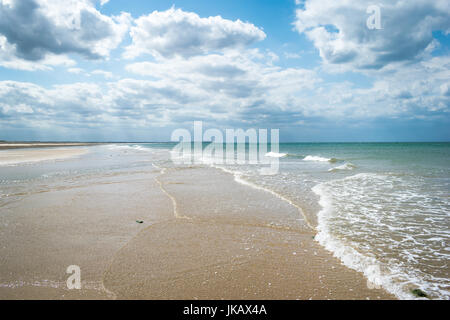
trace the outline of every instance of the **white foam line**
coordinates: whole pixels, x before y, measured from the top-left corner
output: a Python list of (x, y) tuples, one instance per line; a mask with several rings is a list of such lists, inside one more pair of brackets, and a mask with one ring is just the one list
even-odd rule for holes
[(363, 273), (370, 283), (381, 286), (389, 292), (393, 294), (398, 298), (408, 300), (414, 297), (408, 293), (404, 291), (402, 287), (393, 283), (392, 278), (395, 276), (394, 273), (388, 274), (382, 274), (379, 262), (374, 258), (368, 257), (360, 253), (353, 248), (336, 239), (331, 235), (329, 223), (327, 219), (332, 210), (332, 200), (328, 197), (323, 189), (323, 182), (312, 188), (312, 191), (320, 197), (319, 203), (322, 207), (318, 214), (318, 224), (317, 228), (318, 232), (315, 238), (324, 248), (332, 253), (336, 257), (341, 260), (344, 265), (359, 272)]
[(351, 163), (345, 163), (345, 164), (340, 166), (334, 167), (328, 170), (329, 172), (333, 172), (345, 170), (352, 170), (357, 167)]
[(318, 156), (313, 156), (309, 155), (307, 156), (302, 160), (305, 161), (309, 161), (326, 162), (331, 161), (331, 159)]
[(285, 153), (280, 153), (272, 152), (268, 152), (270, 153), (266, 153), (265, 156), (267, 157), (280, 158), (285, 157), (288, 155)]
[(303, 211), (303, 209), (293, 202), (287, 198), (270, 189), (260, 186), (243, 179), (242, 174), (235, 172), (232, 171), (222, 167), (212, 165), (212, 167), (219, 169), (225, 172), (233, 175), (236, 182), (241, 184), (247, 186), (251, 187), (255, 189), (260, 190), (267, 192), (288, 203), (296, 208), (300, 213), (305, 221), (305, 222), (309, 228), (315, 231), (315, 227), (311, 224), (306, 216)]
[[(23, 281), (17, 280), (19, 281), (15, 281), (7, 283), (0, 283), (0, 288), (16, 288), (28, 286), (37, 287), (43, 287), (59, 289), (68, 290), (66, 282), (51, 280), (43, 280), (27, 282), (28, 281)], [(81, 284), (83, 289), (95, 290), (99, 291), (103, 291), (102, 285), (102, 281), (82, 281)]]
[[(163, 183), (157, 178), (159, 177), (155, 177), (155, 180), (158, 184), (161, 190), (171, 199), (173, 206), (174, 214), (175, 218), (180, 219), (186, 219), (191, 220), (191, 218), (186, 216), (179, 215), (177, 205), (176, 199), (164, 188)], [(165, 174), (167, 170), (168, 169), (164, 168), (158, 166), (153, 163), (152, 164), (153, 166), (161, 171), (161, 176)]]

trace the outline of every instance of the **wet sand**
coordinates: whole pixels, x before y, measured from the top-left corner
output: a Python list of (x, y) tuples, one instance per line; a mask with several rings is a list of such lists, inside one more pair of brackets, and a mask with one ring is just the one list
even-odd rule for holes
[[(17, 202), (11, 202), (0, 208), (2, 216), (0, 229), (0, 299), (112, 299), (115, 295), (104, 289), (102, 281), (104, 272), (108, 267), (117, 251), (141, 231), (155, 222), (172, 219), (172, 209), (170, 200), (163, 194), (154, 179), (159, 171), (145, 172), (136, 171), (122, 174), (114, 174), (100, 178), (79, 178), (75, 183), (51, 186), (49, 192), (36, 192)], [(66, 283), (67, 277), (66, 270), (69, 265), (78, 265), (81, 270), (82, 290), (68, 290)], [(137, 220), (144, 220), (143, 224), (136, 223)]]
[[(32, 194), (18, 202), (13, 202), (1, 207), (4, 222), (0, 228), (0, 299), (242, 299), (394, 299), (382, 289), (369, 289), (363, 275), (345, 267), (313, 239), (315, 232), (307, 224), (298, 209), (266, 192), (238, 184), (230, 174), (211, 168), (155, 169), (142, 171), (118, 173), (109, 176), (78, 179), (75, 184), (55, 188), (48, 192)], [(81, 267), (82, 290), (68, 290), (65, 282), (68, 276), (65, 272), (68, 265), (77, 265)], [(140, 225), (137, 220), (145, 221)]]
[(297, 209), (266, 192), (237, 184), (232, 176), (219, 170), (190, 168), (170, 171), (158, 178), (164, 189), (176, 202), (176, 219), (156, 224), (142, 231), (117, 252), (104, 277), (104, 286), (122, 299), (390, 299), (395, 298), (382, 290), (370, 290), (362, 275), (345, 267), (313, 240), (314, 231), (310, 229)]

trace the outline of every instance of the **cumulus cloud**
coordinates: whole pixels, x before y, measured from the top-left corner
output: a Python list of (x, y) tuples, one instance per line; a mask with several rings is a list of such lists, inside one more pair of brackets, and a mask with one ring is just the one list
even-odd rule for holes
[(79, 68), (68, 68), (67, 71), (74, 74), (82, 74), (86, 72), (83, 69)]
[(319, 99), (313, 104), (318, 110), (322, 110), (331, 117), (348, 120), (353, 119), (387, 118), (396, 119), (417, 119), (430, 120), (438, 118), (447, 120), (450, 112), (450, 97), (446, 96), (441, 86), (450, 77), (450, 57), (436, 57), (429, 60), (419, 62), (406, 68), (400, 68), (397, 72), (384, 74), (375, 78), (372, 86), (368, 88), (356, 88), (352, 83), (333, 84), (329, 83), (319, 89), (325, 94), (322, 99), (318, 93)]
[[(96, 59), (108, 57), (110, 51), (118, 46), (128, 29), (130, 15), (125, 13), (117, 17), (107, 17), (95, 9), (94, 3), (88, 0), (70, 0), (66, 1), (52, 0), (0, 0), (0, 57), (2, 61), (27, 61), (40, 63), (46, 65), (45, 60), (51, 56), (75, 53), (89, 59)], [(7, 67), (15, 67), (10, 62)], [(18, 68), (22, 68), (19, 62)]]
[(52, 67), (57, 66), (71, 67), (76, 64), (75, 61), (66, 56), (66, 55), (46, 54), (44, 58), (39, 61), (31, 61), (17, 57), (14, 46), (8, 43), (6, 37), (0, 35), (0, 66), (7, 68), (14, 69), (31, 71), (42, 70), (52, 70)]
[(203, 54), (209, 52), (221, 51), (232, 48), (241, 48), (257, 41), (263, 40), (266, 36), (264, 32), (252, 24), (240, 21), (240, 20), (233, 21), (225, 19), (219, 16), (204, 18), (199, 17), (196, 13), (183, 11), (179, 9), (172, 8), (165, 11), (155, 11), (149, 15), (143, 16), (135, 20), (135, 25), (131, 29), (132, 44), (127, 48), (125, 56), (131, 58), (144, 54), (149, 54), (159, 57), (170, 57), (177, 56), (188, 57)]
[[(438, 30), (448, 34), (450, 30), (450, 2), (446, 0), (437, 0), (433, 1), (423, 0), (397, 1), (382, 0), (374, 2), (370, 0), (352, 1), (318, 0), (306, 0), (300, 9), (296, 11), (295, 27), (298, 32), (305, 33), (319, 51), (324, 63), (344, 66), (348, 69), (371, 70), (378, 70), (390, 65), (406, 62), (419, 61), (433, 50), (437, 43), (432, 33)], [(367, 8), (375, 3), (380, 9), (381, 29), (369, 29), (366, 23), (371, 13), (366, 12)]]
[(127, 69), (142, 76), (150, 75), (147, 80), (129, 78), (105, 83), (78, 83), (54, 86), (46, 88), (35, 84), (11, 81), (0, 82), (0, 123), (5, 126), (15, 124), (33, 126), (88, 127), (101, 129), (119, 124), (129, 128), (148, 128), (187, 125), (195, 119), (219, 126), (251, 126), (290, 127), (300, 124), (305, 125), (316, 119), (332, 121), (367, 121), (371, 119), (446, 119), (450, 110), (450, 98), (447, 84), (449, 76), (450, 57), (438, 57), (419, 63), (412, 68), (387, 75), (378, 79), (369, 88), (358, 88), (350, 82), (324, 82), (315, 71), (295, 68), (281, 68), (270, 64), (270, 58), (251, 50), (243, 54), (212, 55), (185, 59), (170, 59), (158, 63), (146, 62), (130, 64)]
[[(192, 57), (188, 59), (179, 58), (160, 60), (156, 62), (140, 62), (127, 65), (127, 71), (143, 76), (149, 76), (158, 80), (178, 87), (181, 92), (195, 93), (198, 98), (194, 105), (204, 115), (209, 114), (211, 119), (220, 119), (224, 121), (244, 121), (248, 123), (255, 123), (271, 114), (287, 111), (301, 97), (306, 95), (320, 80), (314, 71), (297, 68), (289, 68), (285, 69), (272, 65), (272, 56), (268, 54), (262, 54), (257, 50), (249, 50), (245, 51), (230, 51), (226, 54), (214, 54)], [(297, 117), (302, 115), (301, 109), (297, 109)], [(250, 112), (254, 115), (249, 117)]]
[(440, 87), (442, 95), (445, 96), (450, 96), (450, 83), (445, 83), (447, 84), (442, 84)]
[[(80, 127), (88, 125), (103, 126), (108, 123), (124, 123), (134, 126), (160, 126), (189, 122), (194, 118), (225, 123), (244, 121), (248, 124), (257, 122), (262, 119), (268, 120), (269, 114), (279, 117), (298, 98), (314, 86), (318, 79), (314, 72), (302, 69), (283, 69), (269, 65), (270, 57), (265, 57), (255, 50), (251, 50), (245, 54), (213, 55), (201, 57), (193, 57), (189, 60), (181, 59), (172, 59), (153, 64), (150, 62), (131, 64), (128, 69), (141, 75), (151, 74), (148, 80), (139, 80), (130, 78), (101, 84), (80, 83), (54, 86), (48, 89), (34, 84), (10, 81), (0, 82), (0, 98), (3, 121), (10, 121), (14, 113), (14, 121), (23, 124), (41, 124), (47, 122), (64, 126), (73, 125), (76, 121)], [(29, 105), (33, 113), (20, 114), (14, 111), (19, 102)], [(72, 72), (82, 72), (75, 68)], [(301, 112), (297, 111), (297, 117), (301, 116)]]
[(91, 74), (94, 75), (98, 75), (102, 76), (107, 79), (111, 79), (114, 78), (114, 74), (113, 73), (108, 71), (102, 70), (97, 69), (97, 70), (92, 71)]
[[(339, 3), (308, 1), (298, 14), (297, 29), (307, 34), (319, 49), (324, 60), (329, 65), (341, 65), (352, 70), (383, 69), (370, 74), (370, 80), (366, 85), (358, 86), (349, 81), (324, 79), (329, 68), (310, 68), (282, 67), (277, 65), (278, 56), (269, 50), (251, 48), (251, 44), (265, 38), (264, 32), (251, 24), (217, 17), (202, 18), (195, 14), (172, 8), (163, 12), (156, 11), (137, 19), (131, 30), (131, 45), (125, 49), (128, 57), (150, 54), (152, 58), (136, 61), (124, 60), (116, 63), (128, 63), (122, 75), (115, 66), (113, 75), (106, 64), (102, 66), (86, 64), (81, 68), (76, 67), (69, 54), (78, 53), (86, 57), (107, 56), (110, 49), (116, 45), (110, 36), (98, 38), (100, 28), (81, 40), (82, 29), (73, 31), (69, 24), (86, 6), (94, 10), (90, 1), (77, 1), (79, 7), (71, 7), (72, 2), (67, 3), (73, 14), (57, 6), (43, 13), (43, 4), (33, 9), (31, 17), (44, 16), (55, 31), (51, 36), (69, 35), (54, 46), (45, 44), (45, 37), (29, 40), (35, 29), (22, 37), (26, 44), (21, 47), (17, 39), (1, 31), (5, 24), (0, 21), (0, 65), (28, 70), (46, 69), (63, 64), (69, 73), (90, 76), (93, 82), (47, 86), (17, 81), (0, 81), (0, 127), (98, 128), (99, 132), (119, 126), (123, 128), (148, 128), (186, 125), (196, 119), (218, 127), (229, 126), (287, 127), (339, 121), (366, 121), (372, 119), (448, 119), (450, 108), (450, 57), (432, 57), (426, 53), (434, 43), (427, 36), (429, 31), (439, 27), (445, 31), (445, 23), (438, 14), (433, 13), (433, 19), (423, 18), (422, 13), (414, 16), (414, 21), (424, 21), (419, 33), (401, 35), (402, 26), (388, 38), (372, 32), (388, 32), (387, 27), (393, 25), (388, 20), (395, 12), (382, 19), (384, 30), (368, 30), (365, 25), (365, 3), (351, 6), (344, 1)], [(1, 0), (2, 10), (10, 15), (17, 9), (15, 1)], [(356, 19), (363, 25), (359, 30), (351, 22), (356, 13), (363, 14)], [(108, 21), (115, 25), (120, 25), (116, 18), (98, 17), (102, 21)], [(446, 5), (438, 1), (431, 5), (435, 9)], [(407, 7), (414, 11), (406, 2), (398, 2), (399, 8)], [(295, 55), (285, 53), (286, 58), (299, 58)], [(75, 42), (71, 47), (65, 47), (66, 41)], [(102, 53), (96, 46), (107, 48)], [(41, 26), (40, 19), (36, 19), (36, 26)], [(336, 13), (335, 21), (328, 16)], [(400, 45), (395, 46), (392, 41), (399, 41)]]

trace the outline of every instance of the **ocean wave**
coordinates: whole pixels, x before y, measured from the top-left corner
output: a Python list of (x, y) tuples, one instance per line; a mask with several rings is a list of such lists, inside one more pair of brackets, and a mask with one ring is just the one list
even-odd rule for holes
[(305, 157), (304, 155), (298, 154), (292, 154), (288, 153), (286, 156), (286, 157), (296, 159), (304, 159)]
[[(368, 284), (382, 287), (401, 299), (414, 299), (411, 289), (420, 288), (433, 298), (448, 299), (450, 294), (446, 289), (448, 281), (439, 277), (434, 271), (422, 271), (423, 266), (416, 260), (425, 254), (425, 258), (435, 263), (438, 267), (444, 263), (446, 256), (439, 257), (441, 250), (435, 246), (445, 247), (445, 241), (448, 237), (446, 231), (426, 222), (422, 223), (414, 219), (432, 211), (434, 219), (443, 219), (442, 204), (437, 203), (430, 207), (431, 203), (429, 196), (420, 193), (414, 186), (414, 181), (407, 180), (383, 174), (361, 173), (342, 179), (333, 180), (316, 185), (311, 189), (319, 198), (319, 203), (322, 207), (317, 216), (318, 223), (316, 240), (348, 267), (360, 272), (368, 279)], [(395, 258), (376, 254), (387, 250), (396, 253)], [(407, 207), (413, 203), (413, 208)]]
[(152, 152), (152, 149), (150, 148), (146, 148), (140, 145), (122, 145), (116, 144), (118, 145), (109, 145), (108, 148), (110, 150), (122, 150), (126, 151), (128, 150), (133, 151)]
[(327, 162), (334, 163), (339, 161), (338, 159), (334, 158), (327, 158), (319, 156), (316, 156), (308, 155), (302, 159), (305, 161), (309, 161), (322, 162)]
[(285, 157), (288, 155), (285, 153), (280, 153), (272, 152), (268, 152), (270, 153), (266, 153), (265, 156), (267, 157), (280, 158)]
[(369, 282), (376, 286), (382, 286), (395, 295), (400, 298), (411, 298), (410, 296), (405, 297), (399, 289), (399, 288), (392, 286), (391, 280), (389, 276), (382, 273), (379, 263), (372, 257), (368, 257), (363, 255), (354, 248), (345, 244), (344, 242), (337, 238), (332, 236), (332, 230), (333, 202), (332, 198), (327, 191), (325, 184), (318, 184), (311, 190), (320, 197), (319, 203), (322, 208), (318, 214), (317, 220), (318, 222), (316, 240), (336, 257), (340, 259), (346, 266), (357, 271), (362, 272)]
[(327, 171), (332, 172), (336, 172), (341, 171), (352, 170), (356, 168), (356, 166), (354, 164), (350, 163), (346, 163), (343, 165), (332, 168)]

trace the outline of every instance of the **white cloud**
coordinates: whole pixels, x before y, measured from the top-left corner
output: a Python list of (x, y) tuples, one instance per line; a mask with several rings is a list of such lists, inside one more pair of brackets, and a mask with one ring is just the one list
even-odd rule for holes
[(299, 53), (285, 52), (284, 51), (284, 55), (286, 59), (300, 59), (302, 57)]
[(79, 68), (70, 68), (66, 70), (69, 72), (75, 74), (82, 74), (86, 72), (83, 69)]
[(49, 126), (56, 125), (62, 127), (102, 127), (117, 124), (134, 128), (161, 127), (189, 123), (195, 118), (214, 125), (290, 127), (300, 123), (311, 123), (310, 119), (327, 119), (331, 121), (366, 121), (372, 119), (433, 119), (437, 117), (447, 117), (450, 110), (450, 98), (448, 88), (450, 57), (441, 57), (422, 62), (409, 69), (403, 69), (376, 79), (372, 87), (359, 89), (349, 82), (323, 82), (315, 71), (295, 68), (282, 68), (270, 65), (270, 58), (252, 50), (244, 52), (192, 57), (188, 59), (178, 58), (130, 64), (127, 69), (149, 79), (143, 80), (129, 78), (105, 83), (77, 83), (44, 88), (35, 84), (9, 81), (0, 82), (0, 103), (1, 123), (16, 123), (33, 126), (45, 124)]
[[(349, 2), (321, 2), (323, 7), (313, 0), (308, 1), (297, 22), (297, 28), (308, 35), (319, 49), (326, 65), (317, 69), (283, 68), (276, 65), (278, 56), (269, 50), (252, 49), (248, 46), (265, 37), (264, 32), (251, 24), (217, 17), (201, 18), (196, 14), (174, 9), (139, 17), (131, 31), (132, 43), (125, 52), (131, 57), (147, 54), (154, 56), (149, 61), (131, 62), (125, 66), (129, 78), (119, 80), (114, 74), (99, 67), (80, 69), (67, 55), (82, 49), (105, 57), (117, 43), (114, 36), (96, 40), (86, 40), (92, 47), (60, 50), (56, 47), (44, 46), (45, 38), (34, 43), (28, 38), (30, 50), (21, 49), (6, 35), (0, 35), (0, 65), (27, 70), (48, 70), (54, 66), (66, 66), (69, 73), (88, 76), (97, 75), (105, 78), (93, 78), (97, 83), (76, 83), (46, 87), (24, 82), (0, 81), (0, 124), (28, 126), (92, 127), (103, 128), (118, 124), (128, 127), (157, 127), (177, 125), (197, 119), (217, 125), (278, 127), (309, 123), (309, 119), (333, 121), (404, 118), (428, 119), (448, 116), (450, 108), (450, 57), (431, 57), (423, 47), (430, 48), (434, 43), (428, 41), (429, 26), (439, 24), (425, 19), (423, 32), (413, 35), (402, 35), (396, 31), (386, 39), (368, 33), (378, 30), (360, 30), (352, 25), (352, 14), (362, 12), (361, 22), (365, 27), (365, 3), (351, 7)], [(330, 71), (329, 65), (343, 66), (341, 70), (364, 70), (377, 67), (380, 62), (383, 69), (369, 74), (373, 85), (362, 88), (348, 81), (325, 81), (319, 76)], [(67, 24), (72, 16), (70, 12), (56, 5), (44, 14), (55, 30), (62, 30), (61, 36), (73, 29)], [(402, 45), (394, 46), (391, 42), (403, 40), (418, 50), (404, 57)], [(395, 52), (401, 59), (386, 59), (386, 54)], [(120, 25), (115, 18), (97, 18)], [(76, 2), (69, 2), (68, 6), (74, 12), (82, 12), (72, 5)], [(1, 0), (6, 12), (14, 7)], [(90, 4), (86, 1), (76, 3), (83, 9)], [(299, 58), (291, 53), (285, 53), (286, 58)], [(34, 50), (41, 54), (37, 60), (33, 58)], [(444, 3), (437, 1), (433, 9)], [(336, 13), (335, 21), (328, 16)], [(332, 24), (340, 33), (333, 32)], [(75, 33), (84, 32), (75, 28)], [(422, 14), (416, 21), (422, 21)], [(128, 21), (129, 15), (122, 18)]]
[(34, 113), (33, 108), (28, 105), (22, 103), (12, 106), (8, 105), (4, 105), (0, 104), (0, 107), (4, 115), (10, 115), (8, 116), (19, 114), (30, 114)]
[(114, 78), (114, 76), (112, 72), (105, 71), (103, 70), (97, 70), (99, 69), (92, 71), (91, 74), (94, 75), (99, 75), (105, 77), (106, 79), (110, 79)]
[(444, 96), (450, 96), (450, 83), (445, 83), (447, 84), (443, 84), (440, 86), (441, 94)]
[[(226, 54), (214, 54), (202, 56), (197, 56), (186, 59), (180, 57), (171, 59), (162, 59), (155, 62), (146, 62), (134, 63), (127, 66), (128, 71), (144, 76), (148, 76), (157, 80), (177, 87), (180, 92), (194, 94), (197, 98), (194, 104), (198, 110), (202, 112), (203, 116), (210, 114), (210, 118), (242, 120), (249, 122), (256, 122), (268, 114), (289, 111), (295, 101), (308, 93), (320, 80), (314, 71), (294, 68), (283, 69), (272, 65), (272, 56), (269, 51), (265, 56), (255, 49), (246, 51), (230, 51)], [(296, 109), (297, 115), (301, 116), (302, 110)], [(244, 119), (249, 113), (253, 113), (250, 119)]]
[[(129, 14), (123, 13), (117, 17), (107, 17), (94, 8), (94, 3), (89, 0), (69, 0), (65, 1), (55, 0), (0, 0), (0, 46), (0, 64), (12, 68), (31, 70), (38, 69), (44, 69), (48, 62), (49, 57), (62, 56), (75, 53), (89, 59), (107, 58), (111, 50), (118, 46), (128, 29), (131, 18)], [(38, 64), (33, 67), (31, 63)]]
[(165, 11), (155, 11), (147, 16), (143, 16), (135, 20), (136, 25), (131, 28), (132, 43), (126, 50), (125, 57), (132, 58), (144, 54), (150, 54), (157, 57), (167, 57), (180, 56), (187, 57), (204, 54), (204, 53), (222, 51), (232, 48), (241, 48), (258, 41), (263, 40), (266, 36), (264, 32), (252, 24), (243, 22), (239, 20), (233, 21), (225, 19), (219, 16), (204, 18), (199, 17), (196, 13), (190, 12), (185, 12), (180, 9), (171, 8)]
[(52, 70), (54, 66), (61, 66), (68, 67), (76, 65), (75, 61), (69, 58), (65, 55), (58, 55), (47, 53), (41, 60), (37, 62), (31, 61), (17, 57), (15, 53), (15, 47), (8, 43), (6, 37), (0, 35), (0, 66), (11, 69), (26, 70), (26, 71), (47, 70)]
[(369, 5), (375, 4), (372, 0), (350, 1), (320, 0), (306, 0), (303, 8), (297, 10), (296, 15), (295, 28), (301, 33), (305, 33), (319, 51), (324, 62), (329, 65), (333, 64), (344, 66), (344, 70), (361, 69), (359, 70), (381, 69), (389, 65), (421, 60), (430, 53), (436, 44), (432, 32), (438, 30), (449, 33), (450, 29), (450, 2), (446, 0), (424, 0), (394, 1), (382, 0), (375, 2), (381, 10), (381, 30), (375, 29), (371, 30), (367, 27), (366, 22), (370, 15), (366, 11)]
[(106, 79), (112, 79), (116, 78), (114, 74), (111, 72), (103, 70), (97, 69), (89, 72), (81, 68), (69, 68), (68, 67), (67, 72), (74, 74), (81, 75), (88, 77), (93, 76), (100, 76), (105, 78)]

